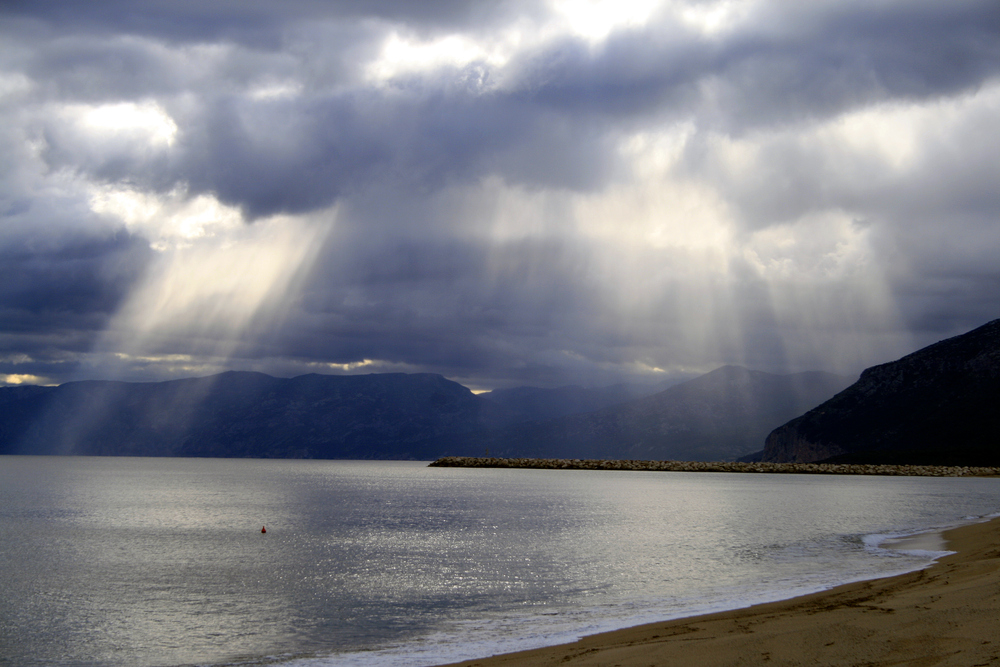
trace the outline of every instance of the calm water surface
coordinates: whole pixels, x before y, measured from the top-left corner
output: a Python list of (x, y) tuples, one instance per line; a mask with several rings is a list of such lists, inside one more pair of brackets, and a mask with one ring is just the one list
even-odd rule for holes
[(888, 478), (591, 471), (436, 469), (422, 463), (0, 456), (0, 665), (168, 666), (173, 665), (426, 665), (569, 640), (584, 633), (777, 598), (923, 566), (933, 554), (881, 550), (878, 537), (947, 526), (1000, 512), (1000, 479)]

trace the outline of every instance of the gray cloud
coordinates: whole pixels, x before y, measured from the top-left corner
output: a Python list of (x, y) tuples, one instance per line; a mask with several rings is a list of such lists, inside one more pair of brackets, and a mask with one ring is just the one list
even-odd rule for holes
[[(108, 151), (85, 155), (65, 137), (51, 136), (51, 162), (90, 168), (97, 177), (113, 181), (128, 177), (146, 179), (152, 187), (168, 188), (180, 181), (244, 207), (252, 217), (279, 212), (303, 212), (327, 205), (348, 191), (390, 183), (404, 187), (433, 188), (450, 179), (497, 173), (512, 181), (547, 186), (591, 188), (601, 185), (614, 158), (609, 140), (634, 116), (694, 117), (727, 133), (783, 124), (881, 102), (948, 95), (977, 88), (1000, 70), (1000, 11), (992, 3), (835, 7), (808, 13), (781, 5), (763, 13), (748, 30), (721, 43), (687, 33), (672, 23), (616, 34), (597, 49), (570, 38), (518, 57), (501, 89), (484, 88), (479, 81), (491, 68), (480, 65), (397, 81), (386, 90), (354, 85), (343, 91), (274, 100), (247, 100), (244, 87), (226, 94), (226, 86), (246, 85), (270, 69), (276, 74), (303, 75), (308, 59), (287, 63), (288, 53), (238, 51), (219, 58), (213, 73), (194, 78), (188, 70), (198, 59), (170, 57), (157, 45), (128, 39), (108, 45), (104, 40), (59, 42), (29, 71), (37, 79), (52, 71), (62, 94), (89, 101), (96, 93), (111, 99), (182, 92), (190, 86), (201, 95), (197, 109), (186, 116), (174, 159), (149, 161)], [(291, 8), (296, 20), (312, 18), (318, 6), (308, 2)], [(198, 22), (225, 21), (225, 16), (188, 7)], [(395, 20), (414, 18), (389, 5), (384, 18)], [(348, 4), (333, 12), (340, 21), (358, 11)], [(426, 19), (456, 10), (446, 3)], [(265, 7), (250, 7), (247, 22)], [(168, 8), (153, 6), (156, 16)], [(57, 15), (80, 12), (64, 8)], [(342, 42), (343, 29), (332, 36)]]
[(82, 6), (69, 0), (13, 0), (4, 4), (7, 15), (27, 21), (37, 21), (57, 32), (103, 36), (122, 34), (144, 35), (181, 43), (231, 41), (261, 48), (279, 50), (283, 45), (283, 32), (287, 25), (320, 21), (357, 21), (371, 19), (401, 24), (413, 29), (431, 32), (465, 29), (509, 18), (513, 12), (534, 11), (530, 3), (495, 0), (439, 0), (417, 3), (395, 0), (290, 0), (279, 6), (265, 0), (248, 0), (240, 2), (212, 2), (151, 0), (138, 4), (121, 0), (104, 0), (98, 5)]
[[(771, 370), (811, 367), (850, 371), (995, 317), (997, 295), (997, 90), (1000, 67), (1000, 8), (994, 2), (754, 3), (728, 27), (705, 33), (663, 8), (640, 25), (619, 27), (597, 41), (567, 30), (541, 2), (303, 3), (6, 3), (0, 22), (7, 53), (0, 57), (0, 145), (11, 160), (0, 168), (2, 349), (11, 360), (0, 372), (64, 379), (83, 366), (101, 331), (136, 310), (156, 276), (184, 276), (236, 244), (267, 244), (272, 216), (300, 217), (316, 232), (310, 266), (298, 268), (286, 300), (259, 294), (247, 302), (246, 325), (228, 330), (230, 360), (206, 362), (295, 372), (324, 364), (433, 370), (480, 385), (604, 381), (739, 362)], [(483, 51), (426, 65), (407, 55), (399, 71), (377, 80), (368, 69), (392, 34), (425, 45), (458, 33)], [(190, 355), (205, 344), (184, 328), (157, 338), (156, 354)], [(206, 217), (200, 196), (242, 212), (245, 230)], [(134, 120), (108, 112), (98, 131), (88, 113), (124, 103)], [(145, 378), (176, 373), (145, 360), (131, 371)], [(130, 203), (95, 209), (94, 198), (118, 192)], [(243, 267), (251, 283), (261, 256), (248, 251)], [(502, 40), (515, 27), (528, 36), (514, 48)], [(233, 285), (212, 298), (233, 300)]]

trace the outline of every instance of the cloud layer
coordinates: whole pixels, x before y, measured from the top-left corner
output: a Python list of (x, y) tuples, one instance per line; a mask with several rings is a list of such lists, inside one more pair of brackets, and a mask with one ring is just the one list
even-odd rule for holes
[(7, 3), (0, 18), (0, 292), (0, 382), (58, 382), (85, 377), (161, 379), (239, 368), (289, 375), (305, 372), (435, 371), (480, 389), (520, 384), (607, 383), (705, 371), (730, 362), (776, 372), (814, 368), (850, 373), (998, 317), (1000, 234), (1000, 9), (995, 2), (588, 1), (402, 2), (51, 2)]

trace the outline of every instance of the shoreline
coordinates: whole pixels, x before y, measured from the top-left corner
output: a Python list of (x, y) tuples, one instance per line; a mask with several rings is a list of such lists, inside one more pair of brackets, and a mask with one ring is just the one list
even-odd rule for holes
[(726, 611), (648, 624), (586, 636), (575, 642), (454, 663), (441, 667), (547, 667), (557, 665), (641, 667), (678, 664), (694, 666), (823, 664), (832, 667), (863, 665), (875, 667), (904, 664), (963, 666), (1000, 663), (1000, 634), (996, 620), (1000, 615), (1000, 517), (948, 529), (940, 532), (952, 554), (940, 558), (927, 568), (890, 577), (845, 584), (818, 593)]
[(587, 470), (606, 470), (684, 472), (716, 472), (782, 474), (817, 474), (958, 477), (987, 477), (1000, 476), (1000, 467), (874, 464), (786, 463), (754, 462), (719, 462), (636, 460), (515, 458), (446, 456), (431, 462), (427, 467), (501, 468)]

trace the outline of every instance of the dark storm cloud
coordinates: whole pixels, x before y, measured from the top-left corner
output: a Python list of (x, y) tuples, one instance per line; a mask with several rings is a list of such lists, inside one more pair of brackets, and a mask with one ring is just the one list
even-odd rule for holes
[(141, 275), (151, 252), (147, 242), (119, 231), (102, 237), (80, 235), (42, 238), (37, 235), (12, 239), (8, 236), (0, 249), (0, 374), (29, 375), (48, 381), (69, 379), (79, 366), (79, 358), (91, 350), (98, 336)]
[(568, 40), (527, 56), (515, 64), (523, 96), (573, 115), (588, 110), (627, 116), (642, 113), (697, 114), (699, 122), (731, 132), (825, 116), (886, 100), (931, 98), (974, 89), (1000, 72), (1000, 6), (993, 2), (959, 3), (774, 3), (759, 11), (743, 30), (720, 38), (694, 34), (671, 21), (654, 23), (641, 30), (618, 32), (596, 49), (578, 40)]
[(67, 316), (93, 322), (93, 329), (99, 329), (117, 309), (142, 270), (151, 253), (147, 242), (121, 231), (104, 237), (81, 236), (40, 239), (36, 236), (16, 240), (8, 239), (0, 251), (0, 299), (4, 312), (0, 329), (7, 331), (24, 331), (29, 326), (26, 322), (47, 322), (50, 318)]
[[(32, 73), (54, 72), (66, 93), (87, 97), (93, 89), (123, 96), (173, 92), (185, 85), (196, 85), (203, 95), (200, 108), (183, 120), (175, 159), (170, 161), (124, 160), (121, 156), (79, 155), (59, 137), (50, 137), (54, 164), (81, 164), (103, 179), (140, 178), (163, 190), (181, 181), (244, 208), (251, 217), (322, 208), (347, 192), (384, 184), (419, 189), (495, 173), (513, 182), (580, 189), (597, 187), (614, 169), (613, 137), (630, 118), (695, 116), (699, 122), (731, 132), (831, 115), (847, 109), (890, 100), (934, 97), (977, 88), (1000, 70), (1000, 8), (994, 3), (939, 3), (923, 5), (830, 6), (815, 12), (780, 5), (760, 14), (747, 31), (719, 40), (694, 35), (674, 24), (653, 24), (641, 30), (617, 33), (597, 48), (569, 38), (517, 57), (499, 87), (490, 86), (491, 69), (483, 64), (413, 76), (384, 88), (359, 87), (327, 95), (307, 94), (284, 100), (253, 100), (219, 91), (215, 76), (229, 82), (248, 79), (271, 66), (279, 74), (296, 71), (295, 66), (248, 51), (227, 55), (218, 70), (194, 80), (142, 43), (59, 45), (40, 59)], [(170, 12), (171, 17), (191, 11), (199, 25), (224, 19), (212, 3), (208, 16), (192, 5)], [(398, 21), (415, 18), (394, 6), (372, 6), (366, 11)], [(288, 15), (300, 20), (321, 11), (307, 2), (290, 8)], [(458, 8), (445, 3), (424, 18), (434, 21)], [(357, 7), (337, 4), (331, 13), (341, 18), (357, 12)], [(263, 14), (266, 6), (251, 6), (245, 15)]]
[(404, 24), (414, 28), (437, 31), (461, 29), (506, 18), (515, 10), (530, 10), (530, 3), (495, 0), (436, 0), (432, 2), (413, 2), (405, 0), (289, 0), (280, 4), (267, 0), (225, 0), (210, 2), (191, 0), (149, 0), (139, 3), (122, 0), (102, 0), (90, 3), (81, 3), (70, 0), (13, 0), (4, 4), (10, 16), (41, 21), (58, 31), (79, 32), (101, 35), (124, 33), (150, 36), (183, 42), (235, 41), (266, 48), (279, 48), (282, 43), (282, 31), (289, 23), (325, 20), (355, 20), (372, 18)]
[(243, 110), (237, 104), (223, 104), (212, 110), (203, 135), (184, 137), (183, 142), (192, 145), (181, 173), (193, 189), (217, 193), (224, 201), (243, 206), (251, 218), (281, 212), (301, 212), (330, 205), (342, 195), (373, 187), (399, 187), (418, 192), (435, 190), (450, 182), (475, 180), (490, 174), (500, 174), (512, 183), (523, 182), (539, 187), (585, 188), (599, 183), (611, 157), (601, 150), (601, 137), (588, 136), (586, 127), (563, 128), (561, 119), (539, 114), (499, 97), (471, 95), (463, 91), (404, 92), (403, 101), (379, 94), (317, 100), (309, 103), (279, 103)]
[(734, 109), (727, 125), (738, 128), (748, 123), (782, 123), (805, 116), (826, 115), (887, 100), (932, 98), (976, 88), (1000, 72), (1000, 6), (990, 2), (951, 3), (828, 3), (814, 14), (810, 5), (775, 4), (757, 20), (756, 29), (743, 36), (737, 36), (718, 60), (716, 75), (722, 79), (720, 106)]
[(184, 75), (175, 69), (152, 44), (131, 38), (102, 40), (90, 38), (69, 37), (58, 40), (48, 48), (27, 58), (24, 71), (34, 80), (43, 82), (49, 94), (66, 99), (83, 102), (140, 98), (151, 95), (181, 91), (184, 87)]
[(345, 194), (376, 187), (399, 187), (425, 193), (456, 181), (469, 182), (490, 174), (499, 174), (512, 183), (581, 189), (597, 186), (614, 164), (604, 129), (585, 122), (568, 123), (561, 116), (542, 112), (506, 96), (471, 92), (461, 87), (429, 87), (422, 82), (388, 91), (362, 91), (308, 99), (253, 101), (234, 96), (211, 97), (181, 131), (174, 153), (150, 157), (147, 151), (132, 151), (132, 143), (88, 142), (56, 123), (45, 129), (46, 158), (51, 166), (84, 169), (105, 182), (128, 180), (166, 192), (182, 182), (195, 193), (209, 191), (228, 203), (242, 207), (250, 219), (278, 213), (300, 213), (327, 206)]
[[(435, 64), (408, 63), (377, 81), (367, 69), (391, 34), (424, 42), (457, 33), (486, 43), (517, 20), (540, 24), (553, 19), (544, 3), (514, 2), (56, 2), (7, 2), (0, 11), (0, 31), (8, 47), (0, 57), (0, 84), (13, 92), (0, 105), (0, 145), (11, 161), (0, 167), (0, 216), (10, 232), (0, 233), (0, 303), (7, 332), (23, 336), (5, 349), (46, 349), (58, 359), (58, 336), (98, 330), (145, 281), (156, 238), (151, 228), (94, 219), (89, 198), (100, 185), (165, 197), (205, 195), (237, 208), (255, 226), (274, 214), (323, 217), (338, 206), (332, 229), (286, 319), (276, 323), (261, 315), (239, 337), (244, 358), (349, 364), (365, 359), (500, 383), (613, 380), (626, 363), (705, 364), (753, 360), (778, 369), (788, 358), (774, 289), (738, 251), (712, 276), (701, 255), (636, 245), (613, 248), (615, 235), (589, 239), (579, 228), (589, 205), (552, 204), (632, 185), (635, 166), (622, 151), (623, 139), (686, 124), (691, 129), (669, 174), (712, 191), (737, 243), (751, 244), (756, 233), (833, 211), (856, 220), (840, 239), (830, 232), (828, 256), (866, 229), (874, 255), (858, 266), (878, 265), (905, 323), (915, 332), (952, 332), (992, 318), (997, 289), (997, 124), (988, 107), (937, 135), (926, 129), (912, 158), (902, 167), (820, 135), (819, 126), (856, 112), (960, 100), (995, 85), (1000, 71), (1000, 6), (995, 2), (758, 2), (732, 26), (704, 33), (663, 8), (642, 25), (619, 27), (597, 41), (568, 31), (525, 41), (504, 60), (479, 55)], [(177, 133), (152, 139), (148, 126), (91, 128), (87, 110), (124, 103), (169, 115)], [(818, 286), (804, 302), (847, 311), (863, 280), (846, 289)], [(761, 267), (815, 266), (779, 237)], [(490, 183), (542, 213), (503, 212)], [(636, 212), (628, 209), (605, 223), (627, 235)], [(179, 242), (210, 244), (211, 229)], [(181, 336), (163, 350), (182, 355), (187, 344)], [(809, 284), (810, 279), (782, 274), (789, 285)]]

